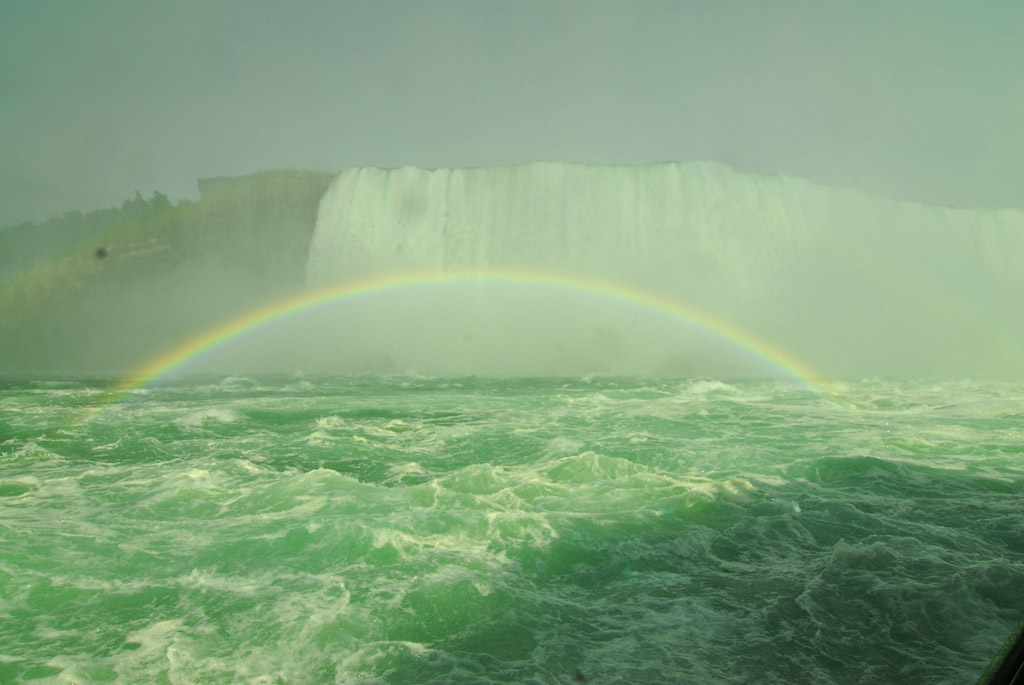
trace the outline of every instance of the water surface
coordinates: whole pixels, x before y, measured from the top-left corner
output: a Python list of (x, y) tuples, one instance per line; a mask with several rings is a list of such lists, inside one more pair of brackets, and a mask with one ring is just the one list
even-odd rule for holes
[(624, 378), (524, 379), (326, 377), (192, 377), (137, 391), (120, 403), (103, 405), (105, 380), (8, 381), (0, 387), (0, 676), (3, 682), (377, 683), (966, 682), (979, 676), (1024, 610), (1024, 385), (876, 380), (848, 384), (849, 407), (799, 387), (779, 382)]

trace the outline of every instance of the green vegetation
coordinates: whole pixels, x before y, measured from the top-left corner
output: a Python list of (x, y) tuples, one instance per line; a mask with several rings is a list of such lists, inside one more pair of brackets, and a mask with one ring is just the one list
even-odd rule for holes
[(0, 370), (5, 372), (68, 371), (113, 371), (130, 368), (185, 337), (273, 298), (302, 287), (308, 247), (315, 225), (319, 200), (333, 176), (327, 173), (283, 170), (262, 172), (241, 177), (199, 180), (200, 200), (173, 203), (158, 191), (148, 199), (137, 193), (118, 207), (83, 213), (74, 211), (38, 224), (27, 223), (0, 230), (0, 315), (6, 324), (0, 332)]

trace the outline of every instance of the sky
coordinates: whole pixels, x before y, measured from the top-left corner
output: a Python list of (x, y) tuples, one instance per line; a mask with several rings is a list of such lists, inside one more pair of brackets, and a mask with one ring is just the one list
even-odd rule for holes
[(371, 0), (359, 1), (179, 0), (173, 3), (99, 0), (0, 1), (0, 226), (121, 204), (136, 191), (196, 199), (198, 178), (239, 175), (276, 167), (337, 171), (349, 166), (481, 166), (542, 160), (626, 164), (714, 159), (744, 171), (785, 174), (898, 199), (965, 207), (1024, 207), (1024, 4), (1018, 0), (696, 1)]

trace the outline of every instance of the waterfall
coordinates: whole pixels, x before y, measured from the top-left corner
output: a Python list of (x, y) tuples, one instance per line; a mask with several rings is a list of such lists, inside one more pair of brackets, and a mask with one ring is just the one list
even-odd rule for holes
[[(353, 168), (339, 173), (322, 199), (308, 258), (307, 279), (311, 287), (423, 270), (486, 273), (496, 270), (534, 269), (620, 284), (675, 300), (726, 321), (831, 375), (955, 375), (1021, 373), (1024, 324), (1019, 310), (1024, 294), (1024, 212), (1017, 210), (965, 210), (884, 200), (852, 190), (823, 187), (801, 179), (738, 172), (718, 163), (665, 163), (635, 167), (532, 162), (524, 165), (440, 170)], [(617, 310), (601, 318), (600, 307), (571, 302), (529, 303), (533, 323), (519, 311), (526, 306), (467, 292), (447, 295), (450, 307), (428, 304), (435, 317), (414, 307), (365, 319), (366, 325), (391, 326), (373, 345), (402, 348), (394, 318), (408, 316), (406, 331), (425, 331), (432, 325), (488, 328), (507, 322), (508, 333), (539, 347), (582, 350), (597, 370), (655, 372), (675, 359), (707, 359), (716, 341), (661, 340), (670, 334)], [(576, 339), (559, 339), (550, 329), (552, 320), (575, 332)], [(491, 360), (492, 371), (513, 346), (510, 341)], [(702, 373), (701, 364), (683, 364), (685, 373)], [(623, 319), (643, 329), (629, 333)], [(601, 357), (600, 346), (619, 351)]]

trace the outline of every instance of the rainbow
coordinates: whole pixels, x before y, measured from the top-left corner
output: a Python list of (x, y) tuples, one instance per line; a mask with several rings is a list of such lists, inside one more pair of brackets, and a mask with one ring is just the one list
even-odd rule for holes
[(331, 303), (414, 287), (441, 284), (481, 283), (520, 286), (543, 286), (563, 291), (589, 294), (655, 311), (711, 333), (785, 376), (828, 397), (839, 399), (842, 393), (815, 371), (781, 349), (728, 322), (689, 305), (628, 285), (597, 280), (588, 277), (540, 271), (490, 269), (486, 271), (428, 271), (377, 276), (358, 281), (337, 283), (278, 300), (221, 324), (171, 349), (152, 360), (107, 390), (98, 404), (105, 405), (120, 401), (132, 391), (154, 383), (200, 357), (249, 333), (275, 322)]

